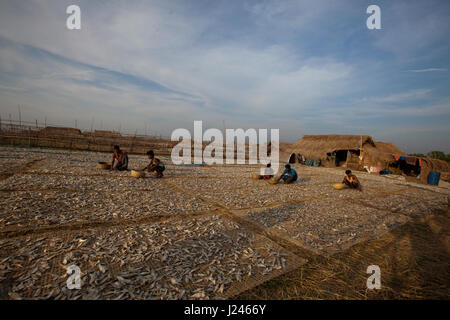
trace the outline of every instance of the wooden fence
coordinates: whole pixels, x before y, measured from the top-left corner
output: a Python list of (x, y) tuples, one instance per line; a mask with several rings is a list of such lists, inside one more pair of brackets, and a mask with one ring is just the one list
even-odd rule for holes
[(150, 149), (161, 155), (169, 155), (171, 151), (172, 145), (169, 140), (160, 137), (136, 135), (125, 135), (115, 132), (108, 136), (104, 131), (82, 132), (74, 128), (68, 128), (57, 126), (43, 126), (38, 123), (26, 123), (22, 121), (20, 124), (10, 121), (0, 121), (0, 145), (8, 145), (32, 147), (40, 147), (59, 148), (83, 150), (103, 152), (111, 152), (114, 145), (118, 145), (131, 154), (143, 154)]

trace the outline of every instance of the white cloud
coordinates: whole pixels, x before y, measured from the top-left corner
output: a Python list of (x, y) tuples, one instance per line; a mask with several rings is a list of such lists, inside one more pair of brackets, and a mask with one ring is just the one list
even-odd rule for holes
[[(389, 113), (392, 105), (428, 99), (433, 93), (431, 89), (409, 90), (384, 96), (369, 97), (354, 101), (355, 94), (370, 86), (363, 69), (368, 65), (377, 70), (385, 66), (383, 61), (356, 64), (351, 61), (337, 58), (333, 51), (312, 59), (309, 51), (301, 49), (305, 39), (315, 39), (316, 34), (327, 33), (325, 40), (340, 41), (342, 34), (333, 34), (338, 29), (352, 35), (356, 28), (341, 28), (361, 15), (361, 26), (364, 26), (365, 9), (359, 12), (360, 6), (342, 5), (342, 1), (264, 1), (247, 5), (248, 12), (242, 13), (253, 28), (251, 33), (233, 20), (226, 21), (220, 10), (226, 5), (212, 5), (210, 10), (201, 12), (202, 8), (195, 8), (195, 2), (151, 1), (78, 1), (82, 11), (82, 31), (68, 31), (65, 27), (65, 2), (32, 0), (25, 2), (10, 1), (3, 3), (0, 13), (0, 37), (43, 49), (69, 59), (157, 82), (171, 90), (185, 92), (193, 97), (148, 90), (128, 82), (102, 78), (97, 71), (74, 64), (57, 63), (38, 54), (26, 55), (23, 51), (7, 47), (0, 47), (0, 70), (7, 75), (0, 87), (2, 112), (13, 112), (18, 103), (29, 105), (28, 114), (33, 118), (45, 113), (60, 120), (77, 118), (88, 127), (93, 116), (116, 127), (120, 121), (123, 127), (143, 127), (143, 122), (150, 122), (155, 130), (167, 135), (176, 127), (190, 127), (193, 120), (203, 120), (211, 126), (221, 127), (222, 118), (230, 127), (282, 127), (281, 137), (299, 137), (306, 129), (351, 130), (355, 118), (371, 119), (376, 108), (376, 118)], [(439, 18), (435, 25), (428, 15), (424, 22), (417, 18), (418, 25), (410, 28), (410, 19), (401, 19), (387, 32), (374, 37), (377, 46), (398, 54), (410, 53), (416, 47), (424, 48), (441, 38), (443, 31), (435, 27), (446, 24)], [(274, 31), (282, 38), (286, 30), (298, 38), (294, 45), (274, 40), (264, 42), (265, 33)], [(431, 72), (441, 68), (416, 69), (410, 72)], [(444, 104), (438, 108), (438, 102), (432, 111), (436, 113), (443, 112)], [(240, 34), (242, 38), (230, 36), (231, 31)], [(10, 88), (23, 88), (26, 93), (15, 91)], [(342, 37), (350, 42), (358, 39)], [(411, 33), (422, 26), (426, 29)]]
[(431, 89), (418, 89), (409, 91), (393, 94), (386, 96), (380, 97), (376, 97), (364, 98), (360, 100), (360, 102), (369, 103), (377, 103), (381, 104), (390, 103), (405, 103), (414, 100), (423, 99), (429, 96), (432, 91)]
[[(404, 62), (431, 59), (436, 59), (436, 56), (442, 54), (440, 46), (435, 44), (447, 42), (450, 21), (448, 18), (448, 10), (442, 2), (429, 0), (428, 2), (416, 1), (397, 1), (393, 2), (388, 6), (381, 6), (382, 10), (382, 24), (384, 31), (382, 32), (373, 33), (373, 38), (375, 42), (375, 46), (388, 52), (394, 53), (398, 60)], [(441, 10), (437, 8), (442, 6)]]
[(410, 72), (416, 73), (433, 72), (440, 72), (447, 71), (447, 69), (445, 68), (427, 68), (423, 69), (419, 69), (407, 70)]
[[(152, 6), (142, 3), (131, 8), (122, 3), (114, 6), (97, 6), (88, 11), (82, 2), (82, 32), (69, 32), (62, 27), (57, 28), (58, 14), (52, 6), (42, 6), (43, 13), (38, 15), (33, 12), (19, 21), (4, 17), (13, 24), (0, 32), (5, 37), (33, 45), (75, 60), (139, 76), (156, 81), (172, 89), (186, 92), (198, 97), (189, 101), (177, 101), (166, 95), (147, 92), (119, 83), (110, 90), (82, 85), (73, 81), (96, 81), (95, 74), (91, 71), (81, 70), (69, 65), (64, 66), (45, 60), (36, 61), (12, 51), (8, 56), (2, 54), (4, 64), (15, 67), (9, 71), (26, 74), (22, 84), (45, 96), (46, 103), (60, 105), (60, 118), (67, 114), (64, 107), (76, 103), (105, 108), (109, 105), (123, 116), (130, 117), (130, 109), (137, 114), (151, 118), (157, 114), (168, 122), (159, 124), (161, 129), (183, 123), (187, 127), (194, 116), (210, 120), (227, 119), (229, 125), (247, 124), (255, 126), (277, 115), (283, 112), (285, 117), (303, 110), (316, 108), (326, 99), (330, 100), (352, 89), (350, 81), (351, 67), (330, 59), (301, 59), (300, 54), (280, 45), (272, 45), (262, 48), (254, 48), (247, 44), (230, 42), (211, 45), (195, 42), (212, 22), (208, 16), (193, 20), (183, 15), (179, 4), (173, 4)], [(171, 116), (183, 112), (189, 115), (180, 121), (172, 120)], [(26, 81), (31, 76), (40, 83)], [(238, 119), (239, 115), (244, 115), (245, 119)], [(43, 30), (47, 37), (40, 36)]]

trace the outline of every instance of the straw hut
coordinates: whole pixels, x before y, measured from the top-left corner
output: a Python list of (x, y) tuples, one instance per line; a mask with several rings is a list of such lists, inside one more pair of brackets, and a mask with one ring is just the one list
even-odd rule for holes
[(431, 171), (437, 172), (441, 173), (441, 180), (448, 181), (449, 181), (450, 177), (450, 164), (447, 162), (442, 160), (429, 158), (421, 158), (421, 163), (420, 182), (424, 183), (428, 183), (428, 177)]
[[(291, 155), (291, 151), (293, 144), (294, 143), (283, 142), (279, 142), (279, 158), (281, 162), (287, 162), (286, 159), (289, 159), (290, 153)], [(270, 142), (268, 145), (269, 146), (268, 149), (270, 152), (272, 151), (271, 144)]]
[(292, 144), (288, 157), (281, 160), (292, 163), (299, 162), (299, 159), (314, 160), (321, 161), (322, 165), (331, 166), (335, 165), (339, 166), (344, 163), (348, 164), (348, 162), (357, 162), (360, 164), (359, 158), (361, 154), (361, 150), (368, 146), (375, 148), (375, 144), (373, 140), (370, 136), (346, 135), (305, 135), (303, 138)]
[(406, 155), (403, 151), (393, 144), (385, 142), (375, 141), (374, 144), (375, 146), (371, 145), (367, 145), (363, 147), (363, 157), (362, 164), (367, 167), (374, 166), (383, 169), (387, 169), (389, 165), (395, 160), (394, 155)]
[(375, 141), (369, 136), (347, 135), (307, 135), (293, 144), (288, 152), (279, 153), (281, 161), (293, 163), (300, 162), (312, 165), (312, 161), (320, 161), (320, 165), (331, 167), (340, 166), (372, 172), (378, 172), (381, 170), (386, 169), (396, 174), (402, 174), (408, 176), (418, 176), (418, 181), (427, 184), (430, 171), (441, 172), (441, 180), (448, 180), (450, 175), (450, 166), (447, 162), (440, 160), (428, 158), (419, 158), (407, 155), (400, 149), (391, 143)]

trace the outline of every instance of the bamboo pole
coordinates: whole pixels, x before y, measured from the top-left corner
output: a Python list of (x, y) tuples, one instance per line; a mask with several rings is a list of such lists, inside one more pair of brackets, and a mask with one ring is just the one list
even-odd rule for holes
[(137, 129), (136, 129), (134, 137), (133, 136), (132, 141), (129, 153), (132, 153), (134, 142), (136, 138), (137, 133)]
[(20, 105), (18, 105), (19, 117), (19, 124), (21, 127), (21, 114)]
[(38, 126), (38, 121), (36, 118), (36, 141), (37, 139), (36, 144), (37, 148), (38, 147), (40, 146), (40, 142), (39, 140), (40, 136)]
[(360, 127), (360, 150), (362, 150), (362, 130)]
[(362, 128), (360, 128), (360, 152), (359, 161), (360, 165), (362, 164), (363, 154), (363, 148), (362, 133)]

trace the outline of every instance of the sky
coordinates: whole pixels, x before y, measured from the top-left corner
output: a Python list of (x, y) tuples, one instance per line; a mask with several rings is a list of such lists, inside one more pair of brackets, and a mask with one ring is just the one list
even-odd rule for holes
[[(1, 0), (0, 5), (0, 117), (18, 119), (19, 104), (22, 120), (43, 122), (88, 129), (120, 130), (124, 133), (150, 134), (168, 136), (177, 128), (185, 128), (193, 132), (193, 120), (202, 120), (204, 128), (230, 128), (280, 129), (280, 141), (294, 142), (306, 134), (360, 134), (371, 135), (375, 140), (392, 142), (408, 153), (438, 150), (450, 153), (450, 36), (450, 1), (376, 0), (252, 1), (248, 0), (220, 1), (193, 0), (137, 1), (100, 0), (92, 1), (39, 0), (17, 1)], [(377, 4), (381, 10), (381, 30), (369, 30), (366, 25), (368, 5)], [(81, 10), (81, 30), (68, 30), (66, 8), (70, 5), (78, 5)]]

